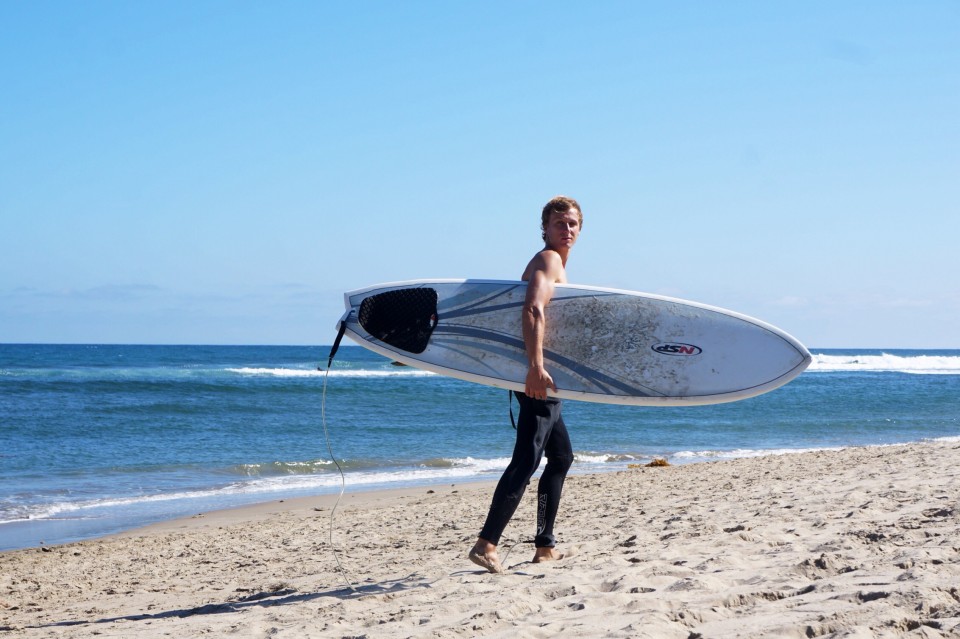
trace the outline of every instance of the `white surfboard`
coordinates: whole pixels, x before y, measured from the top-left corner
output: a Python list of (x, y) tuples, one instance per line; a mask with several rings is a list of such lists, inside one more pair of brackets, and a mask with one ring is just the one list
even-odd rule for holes
[[(752, 397), (786, 384), (810, 365), (811, 357), (806, 348), (790, 335), (764, 322), (727, 310), (673, 298), (605, 288), (569, 284), (557, 286), (547, 310), (547, 329), (544, 342), (545, 364), (559, 391), (549, 393), (561, 398), (615, 404), (650, 405), (694, 405), (720, 403)], [(345, 293), (344, 333), (364, 347), (404, 364), (460, 379), (522, 392), (528, 367), (521, 327), (521, 312), (526, 290), (526, 282), (482, 280), (418, 280), (377, 285)]]

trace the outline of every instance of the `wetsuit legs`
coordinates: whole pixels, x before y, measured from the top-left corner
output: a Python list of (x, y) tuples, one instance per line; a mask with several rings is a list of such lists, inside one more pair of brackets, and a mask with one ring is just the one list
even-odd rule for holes
[(512, 459), (497, 485), (486, 522), (479, 536), (497, 545), (503, 532), (515, 512), (529, 482), (546, 452), (548, 462), (539, 482), (538, 495), (537, 535), (535, 542), (537, 547), (554, 547), (553, 525), (558, 509), (564, 480), (573, 460), (571, 443), (561, 416), (561, 401), (555, 399), (535, 400), (516, 392), (520, 405), (520, 412), (517, 425), (517, 438)]
[(545, 453), (547, 457), (547, 463), (538, 483), (538, 500), (537, 531), (535, 546), (539, 548), (556, 546), (553, 528), (559, 507), (564, 480), (574, 459), (570, 440), (565, 425), (558, 409), (557, 420), (546, 442)]

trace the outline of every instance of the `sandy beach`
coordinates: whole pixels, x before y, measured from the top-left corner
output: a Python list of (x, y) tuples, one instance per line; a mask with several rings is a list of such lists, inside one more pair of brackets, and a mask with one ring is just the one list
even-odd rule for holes
[(559, 548), (574, 555), (554, 564), (531, 564), (534, 497), (529, 491), (500, 548), (507, 575), (485, 574), (465, 558), (484, 517), (492, 485), (474, 484), (345, 495), (334, 520), (331, 543), (330, 497), (291, 500), (202, 515), (94, 541), (0, 553), (0, 634), (12, 637), (510, 637), (928, 637), (960, 637), (960, 445), (954, 441), (785, 455), (569, 477), (558, 524)]

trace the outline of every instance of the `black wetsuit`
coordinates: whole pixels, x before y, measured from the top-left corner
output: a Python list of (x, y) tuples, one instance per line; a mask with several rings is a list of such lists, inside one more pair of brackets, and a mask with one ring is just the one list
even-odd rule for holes
[(519, 504), (529, 482), (545, 453), (547, 457), (547, 464), (538, 484), (537, 531), (535, 541), (536, 547), (555, 547), (553, 527), (557, 513), (564, 481), (573, 460), (573, 453), (569, 437), (561, 415), (561, 401), (557, 399), (537, 400), (517, 392), (520, 408), (517, 426), (517, 437), (512, 459), (502, 476), (494, 493), (490, 509), (480, 536), (496, 545)]

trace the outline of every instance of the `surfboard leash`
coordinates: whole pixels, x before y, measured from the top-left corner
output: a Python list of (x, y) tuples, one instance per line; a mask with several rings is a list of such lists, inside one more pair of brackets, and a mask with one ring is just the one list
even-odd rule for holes
[(335, 522), (335, 515), (345, 492), (345, 475), (333, 452), (326, 420), (325, 406), (326, 402), (327, 381), (334, 357), (338, 349), (346, 328), (345, 318), (339, 322), (338, 333), (329, 355), (323, 385), (321, 407), (321, 417), (323, 431), (328, 452), (339, 473), (340, 479), (340, 490), (336, 501), (330, 513), (329, 530), (328, 540), (339, 572), (350, 590), (356, 594), (360, 594), (353, 584), (353, 580), (344, 568), (340, 560), (333, 538), (333, 534)]

